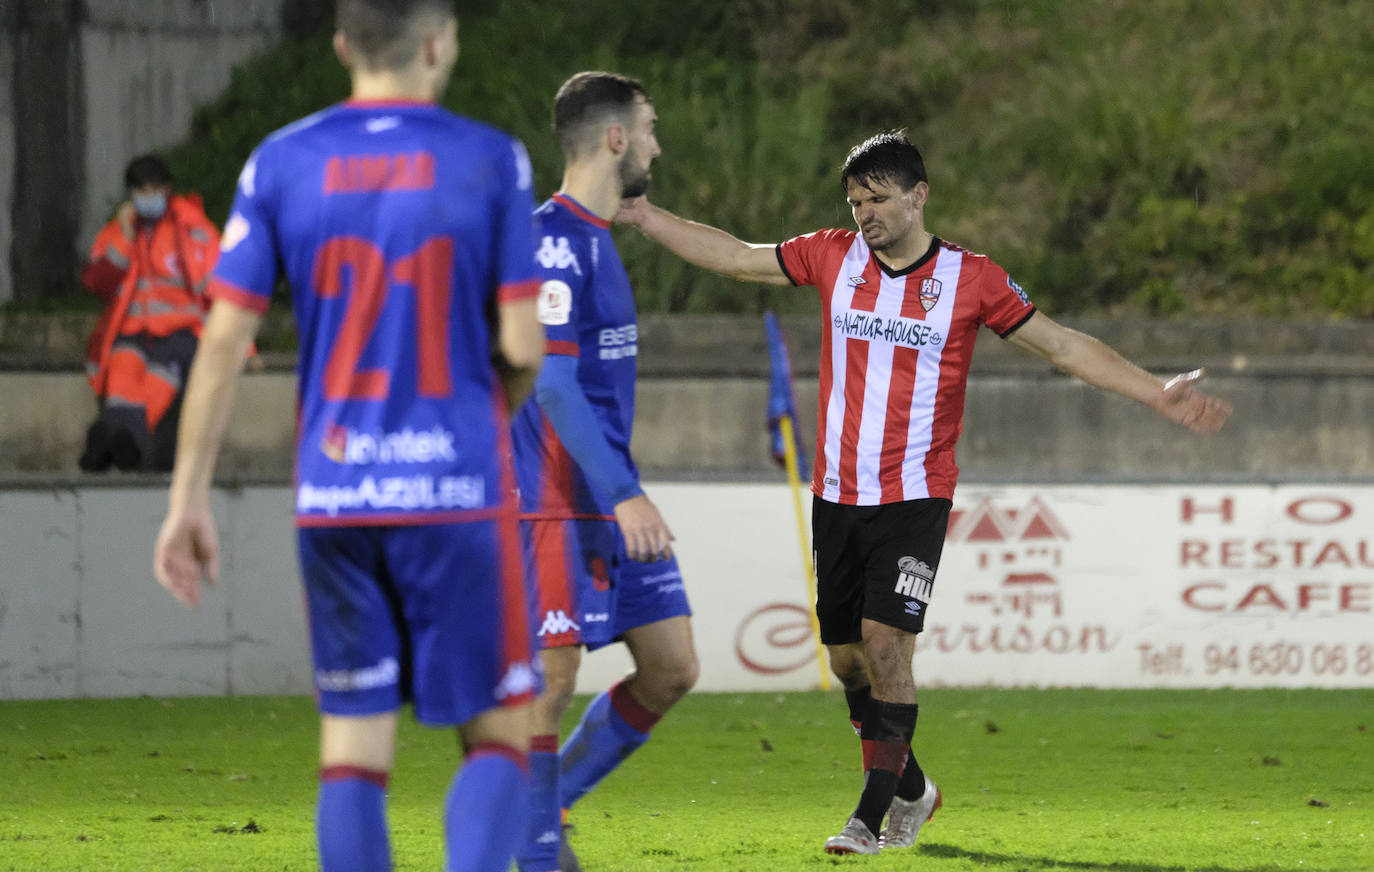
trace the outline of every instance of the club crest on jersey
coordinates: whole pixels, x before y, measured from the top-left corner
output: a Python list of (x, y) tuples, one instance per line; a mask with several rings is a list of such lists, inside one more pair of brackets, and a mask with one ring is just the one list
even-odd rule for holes
[(569, 323), (572, 303), (572, 295), (570, 286), (561, 280), (549, 279), (541, 285), (538, 298), (538, 320), (543, 324), (553, 326), (565, 325)]
[(925, 603), (929, 602), (933, 589), (934, 570), (925, 562), (910, 556), (904, 556), (898, 562), (899, 573), (894, 589), (896, 593), (911, 597), (920, 602)]
[(942, 284), (939, 280), (932, 278), (926, 278), (921, 280), (919, 288), (919, 301), (925, 311), (930, 312), (938, 302), (942, 288)]

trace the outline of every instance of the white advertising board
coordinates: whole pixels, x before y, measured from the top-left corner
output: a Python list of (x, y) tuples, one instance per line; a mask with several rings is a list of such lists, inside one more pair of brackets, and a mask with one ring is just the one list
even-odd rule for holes
[[(918, 685), (1148, 687), (1374, 687), (1374, 488), (1366, 486), (1175, 486), (961, 487), (915, 660)], [(819, 679), (807, 624), (797, 545), (787, 554), (779, 518), (790, 506), (780, 493), (754, 505), (737, 489), (711, 510), (680, 488), (663, 488), (662, 503), (671, 521), (712, 542), (683, 538), (680, 555), (695, 609), (704, 687), (737, 689), (814, 687)], [(755, 543), (763, 553), (747, 570), (736, 562), (747, 548), (734, 543)]]
[[(1130, 485), (969, 487), (960, 488), (914, 665), (920, 686), (1251, 687), (1374, 687), (1374, 486), (1338, 485)], [(224, 574), (193, 615), (183, 612), (151, 579), (149, 555), (166, 496), (144, 487), (0, 491), (0, 698), (217, 693), (309, 693), (309, 668), (287, 488), (273, 487), (217, 491)], [(702, 691), (813, 689), (821, 683), (792, 496), (784, 484), (650, 483), (647, 488), (677, 536), (676, 547), (692, 603)], [(630, 668), (622, 645), (586, 656), (578, 689), (601, 690)]]

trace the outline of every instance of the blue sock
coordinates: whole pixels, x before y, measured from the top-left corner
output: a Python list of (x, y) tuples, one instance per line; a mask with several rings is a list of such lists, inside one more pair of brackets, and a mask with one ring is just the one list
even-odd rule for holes
[(524, 836), (528, 814), (528, 789), (525, 754), (506, 746), (488, 743), (476, 746), (469, 751), (465, 763), (452, 782), (446, 801), (445, 826), (448, 856), (447, 872), (507, 872), (516, 847)]
[(589, 704), (577, 726), (564, 745), (560, 755), (560, 791), (562, 808), (569, 808), (623, 761), (632, 752), (648, 741), (651, 729), (660, 717), (639, 704), (621, 682), (599, 695)]
[(391, 869), (385, 805), (386, 773), (347, 766), (335, 766), (321, 769), (316, 826), (322, 872), (384, 872)]
[(559, 868), (558, 855), (561, 832), (561, 815), (559, 791), (559, 768), (558, 739), (556, 735), (539, 735), (531, 738), (530, 769), (530, 817), (526, 838), (517, 853), (519, 872), (556, 872)]

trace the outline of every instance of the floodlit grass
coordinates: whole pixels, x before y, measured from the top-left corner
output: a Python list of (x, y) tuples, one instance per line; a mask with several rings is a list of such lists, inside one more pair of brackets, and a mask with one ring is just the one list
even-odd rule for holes
[[(1374, 859), (1374, 691), (932, 691), (924, 692), (916, 743), (922, 763), (945, 791), (945, 804), (912, 850), (870, 857), (830, 858), (821, 851), (823, 839), (841, 827), (859, 792), (858, 751), (839, 693), (695, 694), (660, 725), (657, 737), (574, 810), (574, 842), (587, 869), (602, 872), (803, 870), (855, 866), (877, 869), (1174, 872), (1269, 872), (1273, 870), (1369, 871)], [(315, 717), (310, 701), (301, 697), (0, 703), (0, 870), (302, 870), (314, 868), (313, 830)], [(453, 734), (406, 725), (389, 805), (397, 870), (434, 870), (441, 867), (439, 808), (456, 753)]]

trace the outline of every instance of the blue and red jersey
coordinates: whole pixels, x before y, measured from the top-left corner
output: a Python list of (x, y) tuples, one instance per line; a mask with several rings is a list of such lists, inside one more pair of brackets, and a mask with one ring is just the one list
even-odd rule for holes
[(509, 503), (510, 478), (504, 475), (508, 418), (493, 361), (493, 325), (497, 304), (534, 297), (538, 287), (533, 261), (531, 171), (522, 143), (500, 131), (420, 101), (353, 101), (318, 112), (267, 137), (244, 167), (209, 292), (213, 297), (263, 312), (281, 270), (290, 284), (300, 341), (296, 512), (299, 525), (429, 523), (480, 518)]
[(630, 450), (633, 421), (638, 340), (636, 308), (630, 283), (611, 236), (608, 224), (566, 194), (556, 194), (535, 212), (535, 261), (540, 273), (539, 316), (546, 329), (546, 359), (533, 397), (520, 408), (512, 425), (522, 518), (610, 518), (616, 503), (642, 492)]

